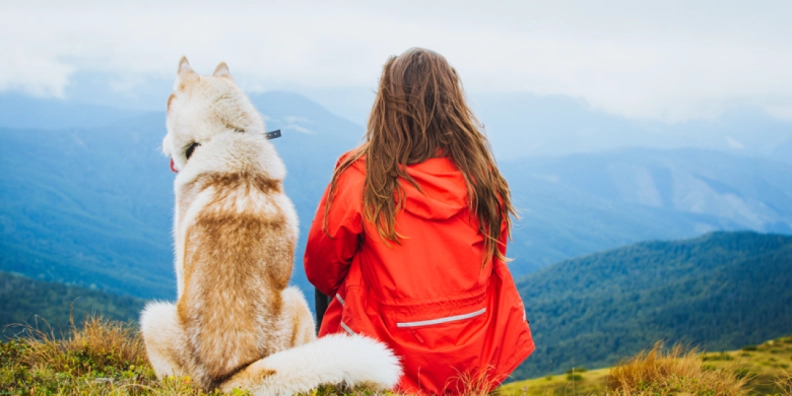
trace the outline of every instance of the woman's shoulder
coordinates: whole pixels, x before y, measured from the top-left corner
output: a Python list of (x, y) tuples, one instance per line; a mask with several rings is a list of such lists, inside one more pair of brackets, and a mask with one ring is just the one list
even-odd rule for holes
[(357, 156), (359, 158), (355, 158), (355, 162), (364, 161), (365, 163), (365, 154), (358, 154), (362, 152), (362, 147), (358, 146), (342, 154), (339, 158), (337, 162), (336, 166), (338, 166), (343, 162), (347, 160)]
[(335, 169), (337, 169), (349, 161), (352, 161), (342, 174), (343, 175), (349, 174), (356, 175), (361, 175), (365, 176), (366, 169), (365, 162), (365, 154), (360, 154), (361, 148), (357, 147), (346, 152), (340, 156), (335, 165)]
[[(358, 156), (359, 148), (355, 148), (342, 154), (337, 161), (334, 169), (334, 181), (336, 194), (347, 195), (351, 194), (356, 195), (361, 195), (363, 186), (365, 182), (366, 175), (365, 156)], [(335, 175), (341, 166), (345, 167), (340, 174)]]

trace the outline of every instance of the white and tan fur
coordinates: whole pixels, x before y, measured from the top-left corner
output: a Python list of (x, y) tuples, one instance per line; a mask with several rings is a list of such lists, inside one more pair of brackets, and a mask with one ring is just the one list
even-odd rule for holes
[[(262, 395), (306, 392), (322, 384), (364, 385), (385, 388), (394, 387), (402, 373), (398, 361), (384, 344), (361, 336), (333, 336), (315, 340), (313, 319), (303, 295), (298, 289), (288, 286), (298, 234), (297, 214), (282, 188), (286, 170), (274, 147), (266, 138), (263, 119), (231, 77), (225, 64), (221, 63), (211, 76), (198, 76), (184, 57), (180, 63), (174, 91), (168, 101), (167, 134), (163, 141), (163, 151), (173, 159), (176, 168), (174, 232), (178, 299), (177, 304), (158, 302), (148, 304), (141, 315), (141, 327), (149, 359), (159, 379), (170, 375), (189, 376), (202, 388), (228, 390), (241, 387)], [(199, 144), (187, 159), (186, 151), (194, 142)]]

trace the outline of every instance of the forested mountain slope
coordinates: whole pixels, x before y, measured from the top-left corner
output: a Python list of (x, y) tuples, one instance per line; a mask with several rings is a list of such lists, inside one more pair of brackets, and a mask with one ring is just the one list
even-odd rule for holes
[(0, 329), (4, 329), (1, 334), (8, 337), (19, 331), (17, 327), (5, 327), (6, 325), (27, 323), (33, 326), (37, 324), (40, 330), (47, 330), (48, 323), (58, 335), (59, 330), (69, 329), (70, 315), (73, 315), (75, 323), (80, 324), (87, 314), (101, 315), (105, 318), (124, 321), (136, 321), (145, 302), (131, 297), (115, 295), (96, 290), (56, 283), (42, 282), (6, 272), (0, 272)]
[(747, 232), (716, 232), (695, 239), (666, 242), (644, 242), (555, 264), (519, 280), (518, 284), (534, 334), (537, 350), (514, 374), (514, 378), (525, 378), (566, 371), (572, 366), (601, 367), (616, 363), (620, 358), (632, 355), (662, 338), (670, 343), (681, 341), (701, 345), (708, 350), (728, 350), (789, 334), (792, 324), (792, 236)]

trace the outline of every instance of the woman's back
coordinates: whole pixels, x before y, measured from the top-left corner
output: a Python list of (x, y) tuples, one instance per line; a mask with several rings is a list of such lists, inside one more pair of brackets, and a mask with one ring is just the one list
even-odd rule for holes
[(402, 237), (397, 247), (380, 239), (371, 223), (363, 223), (368, 227), (363, 234), (372, 236), (362, 245), (364, 257), (370, 257), (372, 261), (362, 268), (365, 277), (378, 283), (372, 285), (372, 295), (376, 296), (383, 302), (405, 302), (416, 303), (443, 298), (455, 298), (460, 295), (483, 292), (487, 277), (485, 273), (490, 263), (482, 269), (483, 239), (476, 225), (471, 223), (464, 178), (447, 158), (434, 158), (406, 168), (421, 189), (402, 181), (406, 201), (403, 210), (396, 214), (396, 231)]
[(364, 335), (384, 341), (403, 359), (405, 374), (401, 387), (403, 391), (435, 393), (460, 391), (459, 376), (482, 376), (489, 383), (499, 383), (534, 349), (521, 302), (503, 261), (489, 260), (482, 267), (483, 239), (466, 203), (465, 179), (447, 158), (435, 158), (406, 168), (424, 193), (405, 181), (405, 207), (397, 216), (397, 232), (404, 237), (398, 245), (381, 240), (372, 224), (363, 220), (361, 187), (365, 178), (365, 158), (361, 158), (340, 177), (338, 193), (327, 218), (327, 235), (322, 228), (324, 206), (320, 207), (308, 238), (310, 246), (304, 259), (309, 280), (321, 290), (335, 297), (325, 315), (320, 335), (344, 332)]
[(508, 187), (494, 163), (484, 138), (465, 103), (457, 75), (442, 57), (430, 51), (414, 49), (386, 63), (367, 133), (367, 142), (341, 158), (311, 227), (304, 262), (308, 278), (318, 289), (334, 298), (326, 311), (319, 336), (340, 332), (365, 335), (385, 341), (402, 359), (405, 371), (401, 391), (429, 393), (465, 391), (465, 383), (474, 380), (485, 388), (497, 385), (534, 350), (522, 303), (504, 261), (512, 208)]

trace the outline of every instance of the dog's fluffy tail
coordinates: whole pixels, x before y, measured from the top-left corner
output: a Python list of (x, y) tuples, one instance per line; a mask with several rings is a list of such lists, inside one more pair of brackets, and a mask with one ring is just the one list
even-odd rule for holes
[(350, 336), (338, 334), (324, 337), (313, 342), (273, 354), (252, 364), (223, 383), (221, 387), (223, 391), (228, 392), (235, 388), (251, 390), (255, 395), (290, 395), (298, 393), (306, 393), (321, 385), (330, 384), (344, 384), (350, 386), (365, 386), (380, 389), (388, 389), (394, 387), (398, 382), (402, 372), (398, 359), (383, 343), (361, 336)]

